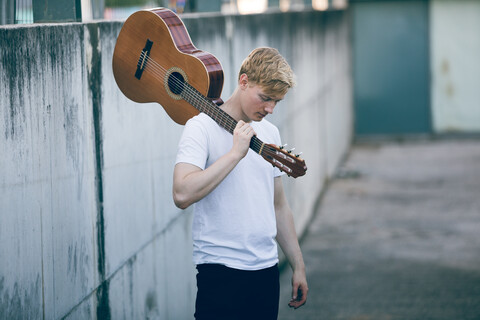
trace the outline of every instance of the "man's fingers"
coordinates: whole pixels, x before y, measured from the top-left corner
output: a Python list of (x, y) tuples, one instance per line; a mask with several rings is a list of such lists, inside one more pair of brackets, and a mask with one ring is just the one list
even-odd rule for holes
[(255, 132), (251, 126), (247, 123), (246, 123), (242, 120), (241, 120), (237, 123), (236, 128), (239, 133), (244, 133), (248, 134), (255, 135)]
[(288, 305), (296, 309), (302, 306), (306, 303), (307, 297), (307, 290), (309, 289), (305, 289), (301, 286), (295, 285), (294, 283), (293, 288), (292, 295), (292, 299), (289, 303)]
[(297, 283), (294, 283), (292, 286), (292, 301), (297, 299), (297, 296), (299, 287)]
[(291, 307), (295, 308), (296, 309), (302, 306), (306, 303), (306, 297), (304, 297), (300, 300), (294, 300), (292, 299), (289, 303), (288, 305)]

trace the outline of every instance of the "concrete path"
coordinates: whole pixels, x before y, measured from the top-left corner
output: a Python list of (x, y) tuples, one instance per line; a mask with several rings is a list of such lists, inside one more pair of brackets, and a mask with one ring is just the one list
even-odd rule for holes
[(306, 263), (310, 291), (307, 305), (297, 310), (290, 310), (287, 305), (290, 294), (290, 268), (285, 268), (281, 276), (281, 295), (279, 319), (353, 319), (357, 320), (436, 319), (455, 320), (480, 319), (480, 140), (445, 140), (363, 143), (354, 146), (347, 160), (324, 194), (321, 205), (301, 245)]

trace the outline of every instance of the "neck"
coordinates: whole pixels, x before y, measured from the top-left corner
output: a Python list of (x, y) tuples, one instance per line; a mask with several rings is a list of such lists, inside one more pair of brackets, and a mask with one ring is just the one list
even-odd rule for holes
[(240, 99), (239, 96), (238, 88), (236, 88), (236, 89), (232, 95), (221, 107), (224, 111), (237, 121), (243, 120), (245, 122), (249, 124), (252, 120), (247, 117), (243, 112)]

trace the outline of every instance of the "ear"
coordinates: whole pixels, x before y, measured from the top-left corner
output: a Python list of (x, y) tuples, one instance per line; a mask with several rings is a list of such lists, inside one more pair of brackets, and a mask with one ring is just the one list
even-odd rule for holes
[(242, 73), (239, 78), (238, 83), (238, 84), (241, 89), (244, 89), (248, 87), (248, 76), (244, 73)]

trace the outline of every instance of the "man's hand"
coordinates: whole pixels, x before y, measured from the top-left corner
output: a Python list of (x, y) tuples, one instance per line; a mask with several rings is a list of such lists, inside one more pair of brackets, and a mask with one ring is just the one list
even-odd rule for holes
[(255, 133), (252, 127), (247, 123), (242, 120), (240, 120), (237, 124), (234, 130), (233, 137), (233, 143), (232, 152), (236, 155), (241, 159), (246, 155), (249, 149), (251, 139)]
[(292, 278), (292, 298), (288, 305), (293, 308), (296, 309), (300, 307), (306, 303), (308, 291), (308, 287), (306, 279), (305, 273), (302, 269), (302, 271), (294, 271)]

